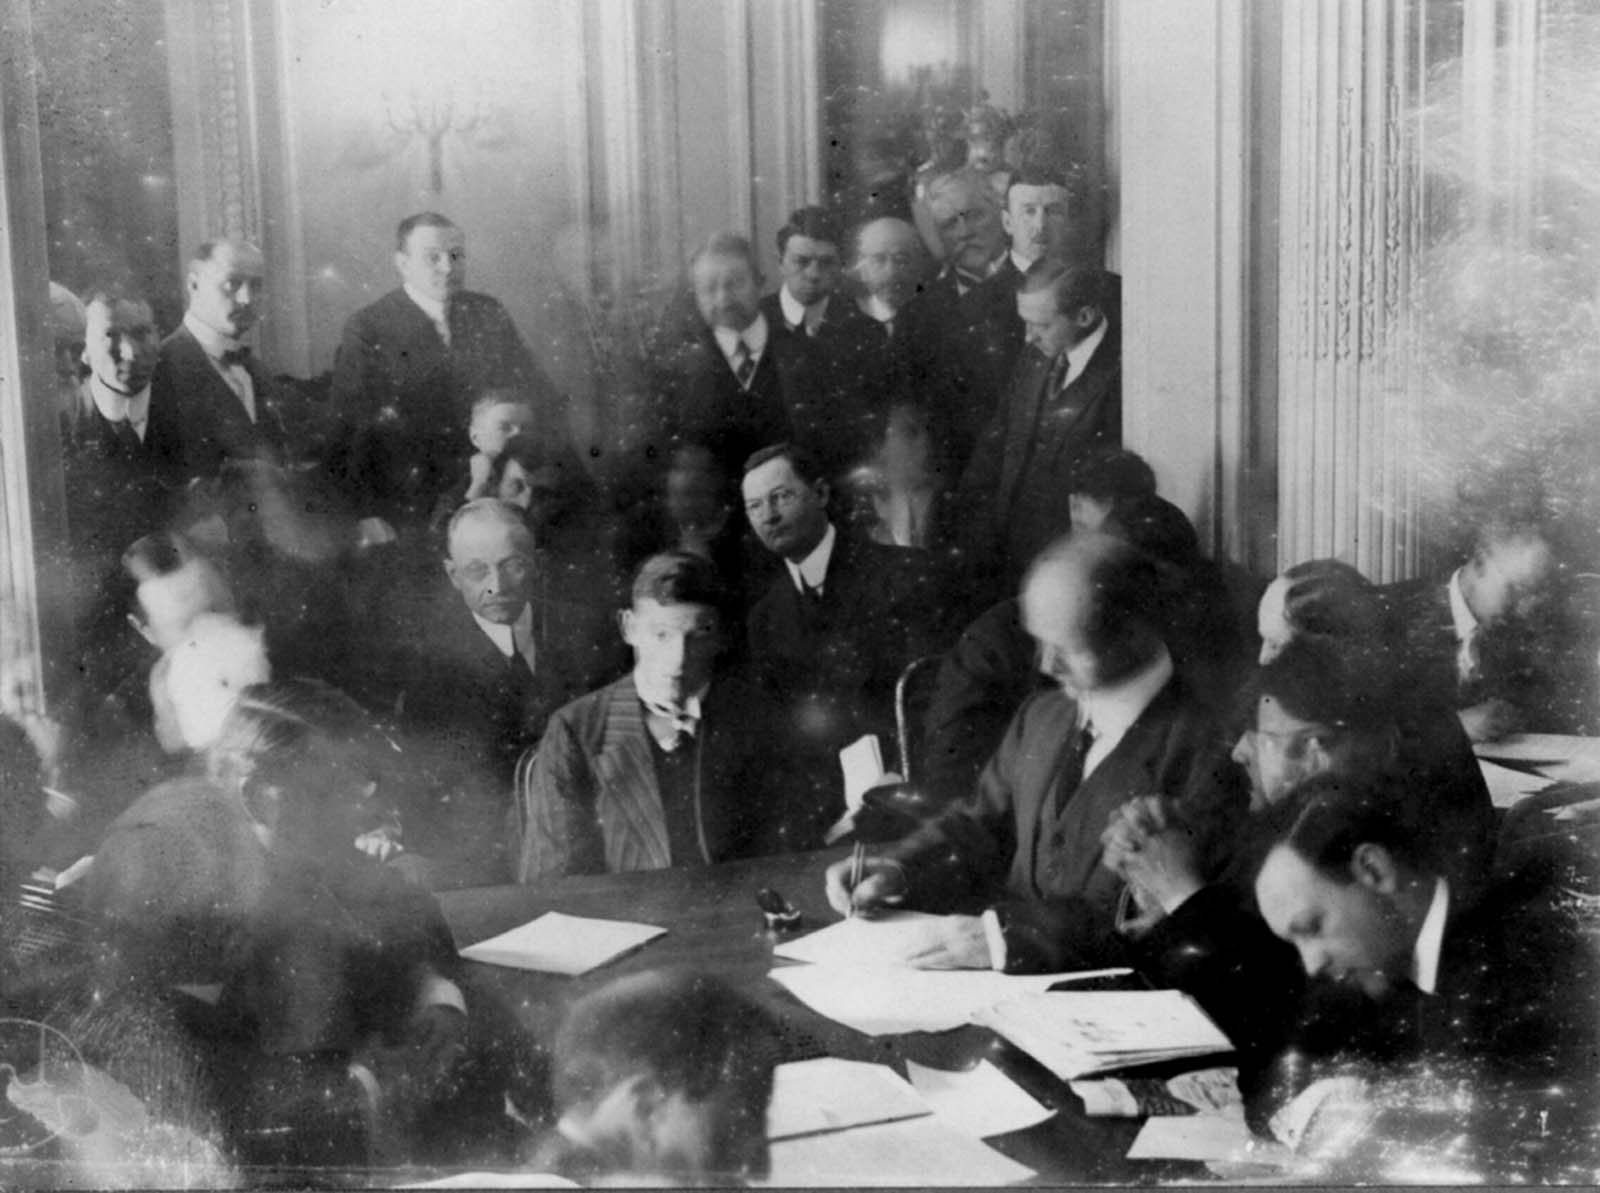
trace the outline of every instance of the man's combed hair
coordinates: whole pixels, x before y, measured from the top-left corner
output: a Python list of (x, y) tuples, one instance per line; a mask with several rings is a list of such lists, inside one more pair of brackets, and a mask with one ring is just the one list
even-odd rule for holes
[(1400, 862), (1414, 869), (1427, 869), (1426, 851), (1416, 829), (1405, 823), (1405, 794), (1395, 788), (1393, 779), (1321, 773), (1296, 786), (1289, 798), (1268, 811), (1263, 826), (1261, 860), (1276, 846), (1288, 847), (1329, 879), (1344, 884), (1354, 880), (1350, 865), (1358, 848), (1365, 844), (1379, 845)]
[(713, 256), (742, 258), (747, 264), (753, 277), (759, 282), (762, 276), (754, 248), (747, 236), (731, 231), (714, 232), (690, 257), (689, 265), (691, 272), (702, 259)]
[(812, 205), (799, 208), (790, 214), (787, 221), (776, 233), (776, 243), (780, 258), (786, 251), (788, 242), (796, 235), (812, 240), (833, 245), (837, 248), (843, 248), (843, 227), (834, 214), (824, 207)]
[(1285, 583), (1285, 617), (1295, 634), (1338, 642), (1377, 640), (1384, 632), (1384, 614), (1376, 589), (1358, 569), (1337, 559), (1317, 559), (1293, 565), (1281, 575)]
[(1299, 720), (1370, 733), (1390, 727), (1395, 719), (1390, 684), (1383, 672), (1384, 653), (1379, 643), (1336, 644), (1326, 640), (1293, 638), (1271, 661), (1261, 666), (1251, 686), (1252, 705), (1262, 697), (1270, 697)]
[(764, 1009), (722, 979), (707, 973), (687, 971), (653, 971), (622, 977), (584, 997), (571, 1008), (554, 1042), (552, 1086), (558, 1111), (591, 1105), (619, 1084), (637, 1076), (651, 1076), (668, 1092), (681, 1091), (690, 1101), (702, 1101), (729, 1083), (764, 1103), (770, 1093), (773, 1068), (779, 1058), (779, 1040), (775, 1024)]
[(1152, 468), (1144, 458), (1131, 450), (1115, 447), (1101, 447), (1088, 452), (1073, 466), (1068, 492), (1084, 495), (1099, 501), (1109, 501), (1154, 496), (1157, 491), (1157, 482)]
[(1108, 281), (1104, 270), (1095, 265), (1083, 262), (1065, 262), (1057, 258), (1046, 256), (1033, 263), (1023, 275), (1018, 287), (1019, 294), (1033, 294), (1049, 291), (1053, 294), (1055, 310), (1061, 314), (1073, 314), (1085, 307), (1090, 307), (1104, 315), (1109, 305)]
[(497, 522), (519, 534), (531, 537), (521, 512), (517, 507), (496, 497), (482, 497), (465, 503), (453, 512), (447, 526), (444, 541), (447, 549), (453, 540), (459, 525), (465, 521), (478, 519)]
[(702, 557), (686, 551), (672, 550), (650, 556), (639, 568), (632, 585), (631, 597), (634, 604), (647, 599), (666, 605), (700, 605), (722, 612), (728, 599), (725, 586), (714, 564)]
[(758, 468), (776, 459), (786, 459), (797, 476), (806, 484), (813, 485), (825, 478), (825, 473), (819, 461), (809, 450), (800, 445), (789, 442), (780, 442), (759, 449), (746, 459), (741, 475), (745, 477)]
[(410, 234), (418, 227), (431, 227), (453, 229), (459, 227), (453, 221), (438, 212), (425, 211), (405, 217), (398, 223), (396, 237), (396, 247), (398, 251), (405, 251)]

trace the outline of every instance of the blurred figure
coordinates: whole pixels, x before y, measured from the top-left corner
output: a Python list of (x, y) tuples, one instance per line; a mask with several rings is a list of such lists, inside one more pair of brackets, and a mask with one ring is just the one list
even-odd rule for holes
[(631, 675), (557, 710), (538, 749), (519, 766), (517, 798), (522, 814), (522, 839), (513, 843), (519, 881), (530, 882), (561, 874), (613, 872), (697, 865), (806, 847), (814, 842), (820, 825), (806, 832), (804, 799), (790, 787), (781, 716), (770, 700), (719, 667), (726, 596), (711, 562), (687, 553), (663, 553), (645, 561), (634, 580), (631, 605), (620, 613), (621, 634), (635, 656)]
[(52, 280), (49, 284), (49, 321), (53, 342), (57, 400), (65, 437), (69, 435), (81, 408), (80, 385), (83, 379), (83, 353), (85, 341), (86, 313), (82, 301), (66, 287)]
[(484, 1143), (511, 1133), (502, 1108), (520, 1057), (515, 1037), (483, 1038), (505, 1020), (469, 1003), (451, 937), (431, 897), (356, 852), (353, 845), (386, 767), (388, 747), (353, 701), (323, 684), (294, 681), (246, 689), (233, 707), (208, 751), (206, 773), (154, 788), (118, 819), (97, 851), (84, 897), (99, 939), (95, 992), (101, 1015), (131, 1002), (168, 1008), (194, 1049), (204, 1088), (234, 1150), (246, 1163), (299, 1165), (393, 1163), (448, 1155), (457, 1123), (467, 1119)]
[(1561, 643), (1539, 641), (1548, 631), (1545, 621), (1555, 612), (1554, 592), (1559, 563), (1543, 527), (1492, 519), (1479, 529), (1472, 557), (1443, 581), (1421, 580), (1394, 585), (1382, 593), (1392, 611), (1399, 643), (1419, 690), (1454, 709), (1472, 741), (1491, 741), (1525, 729), (1560, 730), (1568, 726), (1550, 722), (1548, 708), (1559, 703)]
[(1258, 604), (1259, 661), (1265, 665), (1292, 640), (1300, 638), (1336, 643), (1376, 642), (1386, 635), (1383, 606), (1378, 591), (1357, 569), (1334, 558), (1296, 563), (1273, 580), (1262, 593)]
[(165, 654), (152, 673), (151, 694), (157, 740), (169, 754), (205, 751), (215, 739), (231, 707), (245, 688), (270, 681), (271, 671), (261, 629), (242, 625), (230, 615), (206, 612), (195, 616), (185, 629), (183, 639)]
[(892, 218), (880, 218), (864, 225), (857, 233), (854, 269), (864, 292), (858, 303), (861, 311), (881, 326), (886, 335), (892, 338), (895, 333), (897, 316), (918, 290), (923, 273), (924, 256), (922, 246), (914, 227), (906, 221)]
[(693, 1185), (728, 1185), (765, 1176), (770, 1166), (765, 1117), (781, 1047), (776, 1025), (765, 1010), (720, 979), (707, 974), (653, 971), (619, 977), (575, 1002), (554, 1042), (552, 1086), (559, 1122), (525, 1167), (582, 1182)]
[(1157, 495), (1156, 477), (1149, 464), (1135, 452), (1121, 447), (1105, 447), (1086, 453), (1078, 462), (1068, 482), (1068, 504), (1072, 529), (1087, 531), (1099, 530), (1122, 502)]

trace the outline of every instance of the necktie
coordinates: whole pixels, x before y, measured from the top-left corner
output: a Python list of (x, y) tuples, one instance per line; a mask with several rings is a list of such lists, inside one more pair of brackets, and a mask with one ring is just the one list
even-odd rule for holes
[(518, 642), (516, 631), (512, 632), (513, 648), (507, 662), (512, 684), (519, 691), (524, 691), (531, 686), (533, 679), (533, 671), (526, 657), (523, 644)]
[(663, 722), (666, 733), (665, 740), (662, 735), (657, 735), (658, 742), (664, 750), (670, 753), (679, 748), (685, 738), (693, 738), (696, 734), (698, 719), (686, 711), (665, 703), (646, 700), (645, 705), (648, 711)]
[(448, 316), (433, 321), (434, 325), (441, 339), (447, 348), (451, 346), (451, 336), (448, 321)]
[(224, 368), (231, 368), (235, 366), (246, 367), (250, 357), (250, 350), (247, 346), (241, 345), (223, 351), (217, 359)]
[(756, 367), (755, 362), (745, 341), (741, 338), (734, 351), (732, 361), (735, 375), (742, 389), (748, 389)]
[(800, 579), (800, 588), (803, 600), (807, 604), (814, 607), (822, 604), (823, 594), (822, 585), (813, 586), (808, 583), (802, 575)]
[(1063, 350), (1052, 364), (1049, 373), (1044, 393), (1053, 395), (1064, 388), (1067, 374), (1070, 368), (1070, 360), (1067, 352)]
[(1086, 760), (1095, 740), (1095, 733), (1090, 725), (1084, 724), (1076, 730), (1063, 766), (1061, 780), (1057, 788), (1064, 795), (1076, 790), (1083, 780)]
[(126, 452), (137, 454), (142, 452), (143, 443), (129, 419), (123, 419), (112, 424), (120, 448)]

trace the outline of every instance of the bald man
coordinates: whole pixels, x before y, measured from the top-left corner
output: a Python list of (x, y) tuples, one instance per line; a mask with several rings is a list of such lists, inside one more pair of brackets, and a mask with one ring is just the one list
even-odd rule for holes
[(879, 323), (892, 337), (897, 316), (918, 290), (924, 268), (925, 254), (915, 227), (903, 220), (890, 217), (874, 220), (864, 225), (857, 236), (856, 255), (856, 271), (865, 292), (859, 302), (862, 312)]
[(1052, 972), (1104, 956), (1127, 890), (1122, 878), (1101, 866), (1101, 836), (1114, 812), (1135, 796), (1158, 795), (1171, 818), (1190, 830), (1207, 873), (1218, 870), (1230, 835), (1248, 810), (1247, 780), (1228, 757), (1222, 732), (1177, 676), (1158, 624), (1158, 577), (1154, 564), (1126, 542), (1091, 533), (1057, 541), (1036, 560), (1022, 588), (1022, 622), (1039, 647), (1040, 668), (1053, 683), (1024, 702), (970, 797), (866, 863), (861, 882), (852, 887), (848, 862), (828, 870), (829, 900), (840, 910), (898, 904), (944, 911), (954, 902), (982, 901), (984, 914), (943, 917), (915, 964), (927, 967)]
[(217, 476), (226, 460), (281, 462), (286, 444), (281, 395), (275, 390), (270, 371), (256, 358), (246, 340), (258, 321), (265, 298), (265, 260), (259, 248), (246, 241), (221, 239), (201, 243), (189, 263), (186, 276), (188, 307), (181, 327), (163, 341), (152, 384), (150, 407), (177, 411), (179, 471), (184, 478)]

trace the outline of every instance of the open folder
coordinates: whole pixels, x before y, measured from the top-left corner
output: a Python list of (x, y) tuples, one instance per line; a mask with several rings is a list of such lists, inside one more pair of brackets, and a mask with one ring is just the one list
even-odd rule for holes
[(1150, 991), (1080, 991), (1035, 993), (1012, 999), (980, 1012), (975, 1021), (993, 1030), (1030, 1055), (1063, 1080), (1135, 1066), (1205, 1056), (1232, 1051), (1231, 1042), (1189, 996), (1177, 990)]

